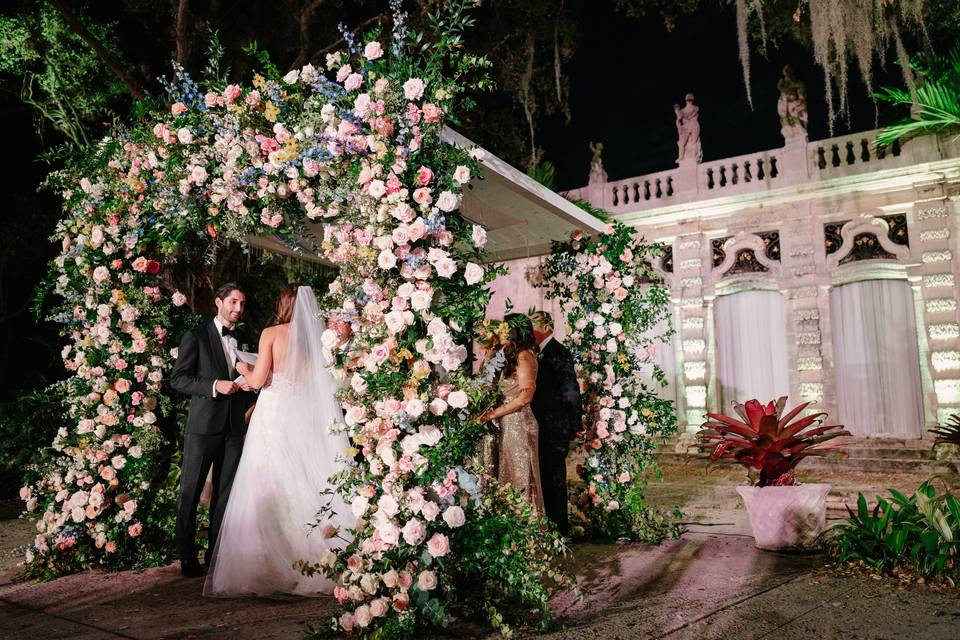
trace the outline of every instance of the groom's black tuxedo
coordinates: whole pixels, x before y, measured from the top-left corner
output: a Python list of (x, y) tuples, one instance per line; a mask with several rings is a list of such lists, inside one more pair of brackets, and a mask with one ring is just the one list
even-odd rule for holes
[(204, 325), (187, 332), (182, 339), (170, 381), (174, 389), (191, 396), (184, 437), (180, 492), (176, 526), (176, 541), (181, 563), (196, 563), (196, 514), (201, 492), (211, 466), (213, 491), (210, 507), (209, 552), (213, 551), (232, 483), (241, 455), (246, 428), (244, 414), (254, 400), (254, 394), (240, 391), (230, 395), (214, 394), (215, 381), (233, 379), (217, 326), (212, 320)]
[(535, 392), (530, 405), (539, 425), (539, 438), (538, 442), (541, 480), (546, 516), (555, 522), (561, 533), (566, 534), (568, 529), (566, 463), (570, 441), (581, 426), (581, 397), (572, 355), (566, 347), (552, 337), (543, 348), (540, 355)]

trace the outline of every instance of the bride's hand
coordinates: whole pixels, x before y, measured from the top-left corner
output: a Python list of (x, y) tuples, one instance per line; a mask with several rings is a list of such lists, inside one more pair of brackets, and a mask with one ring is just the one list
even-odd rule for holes
[(491, 421), (496, 418), (495, 413), (495, 409), (491, 408), (484, 412), (478, 419), (480, 423), (486, 423)]
[(248, 363), (238, 360), (235, 366), (237, 372), (246, 377), (250, 375), (253, 371), (253, 369)]

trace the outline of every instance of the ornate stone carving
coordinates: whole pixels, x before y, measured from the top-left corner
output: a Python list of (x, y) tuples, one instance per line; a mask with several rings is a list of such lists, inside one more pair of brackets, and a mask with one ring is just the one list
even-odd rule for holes
[(685, 393), (687, 405), (691, 407), (706, 407), (706, 386), (702, 385), (691, 385), (686, 387), (686, 393)]
[(943, 250), (941, 251), (932, 251), (924, 252), (921, 257), (923, 263), (927, 264), (932, 263), (947, 262), (951, 260), (952, 254), (950, 250)]
[(726, 273), (726, 275), (734, 275), (746, 273), (760, 273), (767, 272), (770, 270), (758, 261), (754, 251), (748, 248), (739, 250), (736, 255), (736, 259), (731, 267)]
[(810, 356), (798, 358), (797, 365), (797, 371), (818, 371), (822, 369), (822, 358), (818, 356)]
[(951, 273), (939, 273), (937, 274), (929, 274), (923, 276), (923, 286), (927, 288), (954, 287), (954, 275)]
[(956, 323), (940, 323), (928, 325), (928, 334), (931, 340), (945, 340), (954, 339), (960, 337), (960, 326)]
[(603, 165), (602, 158), (603, 144), (591, 142), (589, 146), (592, 153), (591, 165), (588, 180), (588, 184), (602, 184), (608, 182), (608, 176)]
[(686, 330), (701, 330), (704, 326), (704, 318), (701, 316), (693, 316), (682, 319), (682, 328)]
[(931, 363), (933, 367), (937, 372), (960, 369), (960, 352), (956, 351), (931, 352)]
[(701, 308), (703, 304), (703, 299), (698, 297), (686, 297), (679, 300), (679, 306), (686, 308)]
[(882, 219), (887, 222), (889, 228), (888, 237), (894, 244), (905, 246), (909, 246), (909, 239), (907, 223), (907, 218), (905, 214), (892, 214), (894, 215), (878, 216)]
[(686, 288), (699, 287), (702, 285), (702, 281), (700, 277), (687, 277), (680, 280), (681, 287)]
[(693, 362), (684, 362), (684, 374), (686, 379), (692, 381), (704, 379), (706, 374), (706, 362), (700, 361), (695, 361)]
[(934, 381), (934, 386), (939, 404), (952, 404), (950, 405), (960, 404), (960, 380), (956, 379), (945, 379)]
[(791, 249), (790, 253), (790, 257), (794, 258), (798, 258), (812, 256), (814, 253), (814, 249), (813, 245), (803, 245), (797, 246)]
[(839, 250), (843, 243), (843, 239), (841, 235), (842, 228), (848, 221), (841, 221), (824, 224), (824, 244), (827, 256)]
[(952, 298), (936, 298), (926, 300), (925, 305), (926, 312), (930, 314), (948, 312), (953, 312), (957, 310), (957, 301)]
[(947, 239), (950, 237), (950, 232), (949, 228), (942, 228), (930, 230), (920, 232), (919, 236), (920, 242), (926, 242)]
[(677, 164), (688, 162), (699, 163), (702, 159), (702, 151), (700, 141), (699, 107), (694, 104), (694, 97), (691, 92), (685, 95), (685, 105), (682, 109), (677, 103), (674, 107), (678, 137), (678, 153)]
[(789, 65), (783, 68), (783, 75), (777, 86), (780, 92), (780, 96), (778, 100), (777, 109), (781, 125), (781, 133), (785, 139), (800, 137), (806, 138), (808, 119), (805, 84), (794, 76), (793, 71)]
[(793, 312), (794, 322), (799, 325), (799, 324), (809, 322), (817, 322), (819, 319), (819, 309), (798, 309)]
[(684, 353), (703, 353), (706, 348), (706, 342), (702, 339), (689, 339), (687, 340), (683, 340), (682, 345)]
[(801, 332), (796, 335), (797, 344), (802, 345), (819, 345), (821, 342), (821, 337), (819, 331), (811, 331), (809, 332)]
[(942, 206), (943, 207), (936, 207), (922, 210), (917, 213), (917, 220), (922, 221), (930, 219), (942, 218), (947, 216), (947, 208)]
[(692, 270), (699, 271), (702, 261), (698, 258), (690, 258), (692, 259), (687, 259), (680, 262), (679, 266), (682, 271), (686, 270), (687, 271)]
[(823, 383), (814, 383), (806, 382), (799, 385), (800, 400), (806, 402), (819, 402), (823, 397)]
[(700, 240), (688, 240), (680, 243), (679, 248), (682, 251), (695, 250), (699, 250), (701, 245)]
[(896, 256), (883, 248), (879, 240), (875, 234), (867, 232), (862, 232), (853, 237), (853, 245), (847, 255), (838, 262), (842, 265), (857, 261), (875, 259), (891, 259), (896, 260)]

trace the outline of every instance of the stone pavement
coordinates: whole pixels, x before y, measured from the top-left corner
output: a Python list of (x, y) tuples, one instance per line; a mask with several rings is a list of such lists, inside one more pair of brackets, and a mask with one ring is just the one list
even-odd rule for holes
[[(946, 591), (863, 575), (843, 576), (823, 568), (824, 558), (818, 555), (762, 552), (754, 548), (744, 510), (738, 507), (733, 488), (739, 473), (731, 468), (704, 477), (700, 467), (665, 467), (666, 482), (650, 484), (649, 499), (663, 508), (679, 504), (687, 512), (687, 534), (659, 546), (578, 544), (565, 562), (580, 584), (582, 601), (563, 593), (554, 600), (563, 627), (540, 638), (580, 640), (662, 638), (673, 640), (740, 639), (811, 640), (815, 638), (951, 640), (960, 638), (960, 590)], [(202, 581), (181, 578), (175, 566), (115, 574), (88, 572), (45, 583), (16, 581), (10, 550), (33, 537), (30, 523), (2, 517), (0, 521), (0, 638), (25, 639), (173, 638), (250, 640), (299, 637), (307, 623), (320, 623), (335, 608), (330, 598), (283, 600), (211, 599), (201, 597)], [(840, 486), (879, 493), (887, 484), (912, 491), (919, 479), (886, 475), (881, 478), (833, 478)], [(450, 638), (485, 637), (485, 629), (471, 624), (455, 624), (445, 635)]]

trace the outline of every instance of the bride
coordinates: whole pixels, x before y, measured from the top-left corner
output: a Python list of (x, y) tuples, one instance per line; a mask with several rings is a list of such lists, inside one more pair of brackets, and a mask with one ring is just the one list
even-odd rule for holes
[(333, 582), (319, 575), (305, 576), (294, 565), (299, 560), (317, 561), (329, 547), (319, 527), (311, 526), (318, 512), (328, 504), (333, 510), (327, 523), (343, 530), (353, 526), (352, 516), (334, 491), (327, 497), (320, 492), (332, 488), (327, 479), (342, 468), (342, 457), (348, 444), (345, 436), (328, 434), (328, 425), (343, 418), (334, 394), (335, 382), (322, 361), (321, 335), (323, 327), (311, 287), (287, 287), (277, 300), (278, 325), (264, 329), (260, 339), (258, 359), (254, 367), (238, 361), (236, 367), (251, 387), (262, 388), (254, 411), (213, 556), (212, 567), (204, 586), (204, 595), (223, 596), (288, 594), (313, 595), (332, 592)]

